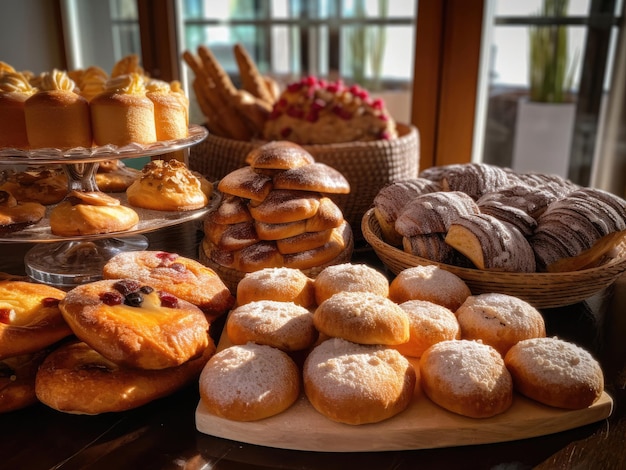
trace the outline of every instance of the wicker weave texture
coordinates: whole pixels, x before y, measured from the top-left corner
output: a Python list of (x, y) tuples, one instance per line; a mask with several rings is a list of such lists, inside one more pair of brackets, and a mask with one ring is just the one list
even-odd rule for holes
[(623, 251), (618, 257), (613, 258), (601, 266), (584, 270), (562, 273), (524, 273), (494, 272), (459, 267), (436, 262), (409, 254), (384, 242), (380, 227), (372, 209), (365, 213), (362, 222), (362, 231), (365, 238), (384, 264), (395, 274), (410, 267), (421, 265), (435, 265), (454, 273), (465, 281), (473, 294), (496, 292), (512, 295), (527, 301), (537, 308), (553, 308), (566, 306), (583, 301), (611, 285), (615, 281), (626, 271), (626, 255)]

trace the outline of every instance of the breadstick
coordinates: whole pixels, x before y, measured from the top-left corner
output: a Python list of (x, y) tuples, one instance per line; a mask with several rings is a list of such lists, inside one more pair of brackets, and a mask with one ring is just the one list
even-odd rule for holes
[(219, 124), (219, 120), (216, 118), (216, 114), (214, 110), (205, 98), (202, 88), (198, 80), (196, 78), (192, 83), (196, 98), (199, 106), (206, 119), (206, 126), (211, 133), (218, 136), (229, 137), (228, 132)]
[(221, 66), (208, 47), (201, 45), (198, 48), (198, 52), (204, 68), (207, 74), (215, 84), (217, 90), (228, 97), (232, 97), (237, 94), (237, 90), (227, 73)]
[(263, 76), (263, 79), (266, 85), (266, 87), (271, 97), (271, 103), (273, 104), (279, 99), (281, 92), (278, 82), (271, 77), (267, 76)]
[(239, 90), (236, 98), (234, 102), (236, 108), (244, 118), (248, 121), (249, 125), (248, 127), (253, 127), (255, 135), (261, 135), (266, 121), (272, 109), (272, 105), (259, 98), (254, 96), (246, 90)]
[(243, 90), (247, 91), (256, 97), (268, 103), (273, 103), (272, 97), (268, 89), (264, 80), (252, 58), (241, 44), (237, 43), (234, 47), (234, 53), (240, 73), (241, 81)]

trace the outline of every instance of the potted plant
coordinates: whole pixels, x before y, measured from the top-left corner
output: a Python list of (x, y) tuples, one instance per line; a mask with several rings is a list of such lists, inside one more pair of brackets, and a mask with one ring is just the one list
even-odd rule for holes
[[(518, 171), (537, 171), (567, 177), (575, 116), (575, 103), (573, 102), (571, 90), (576, 61), (569, 59), (567, 27), (561, 24), (539, 25), (531, 26), (529, 37), (529, 95), (519, 101), (518, 106), (512, 168)], [(568, 0), (544, 0), (540, 14), (544, 18), (564, 18), (567, 14)]]

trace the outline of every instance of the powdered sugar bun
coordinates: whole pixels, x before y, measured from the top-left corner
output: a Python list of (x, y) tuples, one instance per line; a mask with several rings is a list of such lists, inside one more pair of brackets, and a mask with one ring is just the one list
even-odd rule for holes
[(249, 166), (246, 166), (235, 170), (227, 174), (219, 182), (217, 188), (220, 192), (256, 201), (263, 201), (268, 195), (273, 187), (271, 177), (257, 172)]
[(245, 161), (253, 168), (261, 169), (286, 170), (310, 164), (315, 162), (314, 158), (310, 153), (300, 146), (290, 141), (271, 141), (250, 151), (247, 155)]
[(248, 207), (247, 200), (238, 196), (234, 196), (225, 194), (216, 208), (208, 213), (206, 219), (217, 224), (233, 224), (252, 220)]
[(277, 248), (283, 255), (299, 253), (319, 248), (328, 243), (331, 239), (333, 231), (332, 229), (326, 229), (326, 230), (315, 232), (307, 232), (291, 237), (276, 240)]
[(484, 343), (492, 346), (504, 356), (510, 348), (521, 340), (539, 337), (545, 337), (546, 333), (544, 320), (540, 312), (527, 302), (514, 296), (498, 293), (486, 293), (468, 297), (456, 312), (463, 338), (480, 340)]
[(244, 344), (251, 342), (272, 346), (284, 351), (289, 352), (304, 350), (313, 345), (317, 338), (317, 331), (313, 323), (313, 316), (309, 310), (292, 302), (283, 302), (271, 300), (261, 300), (247, 303), (236, 308), (230, 312), (226, 326), (226, 333), (232, 344)]
[(368, 265), (362, 264), (343, 263), (338, 265), (329, 266), (323, 269), (318, 275), (315, 280), (315, 294), (318, 305), (332, 296), (337, 293), (345, 291), (356, 292), (368, 292), (380, 295), (387, 298), (389, 294), (389, 281), (383, 274)]
[(321, 303), (315, 311), (313, 316), (314, 324), (320, 332), (329, 336), (342, 338), (355, 343), (366, 344), (395, 345), (404, 343), (409, 340), (409, 322), (408, 315), (396, 304), (383, 296), (367, 292), (350, 292), (344, 291), (335, 294)]
[(339, 207), (328, 197), (322, 196), (319, 200), (319, 206), (316, 213), (305, 221), (305, 230), (308, 232), (314, 232), (339, 227), (344, 221), (343, 213)]
[(443, 306), (455, 312), (471, 294), (469, 287), (460, 277), (435, 265), (421, 266), (421, 265), (402, 270), (390, 284), (389, 298), (398, 304), (411, 300), (426, 300)]
[(249, 343), (245, 345), (234, 345), (219, 352), (212, 357), (204, 368), (200, 376), (199, 385), (201, 400), (210, 412), (223, 418), (239, 421), (254, 421), (275, 415), (289, 408), (298, 398), (300, 391), (300, 376), (298, 368), (290, 357), (284, 352), (270, 346)]
[(305, 233), (307, 221), (305, 220), (291, 222), (274, 224), (255, 221), (255, 228), (260, 240), (278, 240), (293, 237)]
[(404, 355), (411, 357), (420, 357), (424, 351), (434, 344), (446, 340), (461, 339), (461, 331), (459, 323), (454, 313), (445, 307), (427, 301), (417, 300), (410, 300), (399, 305), (408, 314), (410, 333), (410, 338), (408, 342), (393, 347)]
[(479, 199), (484, 194), (496, 191), (501, 188), (509, 185), (510, 181), (507, 173), (503, 168), (493, 165), (482, 163), (470, 163), (448, 168), (444, 173), (441, 182), (442, 187), (444, 191), (460, 191), (468, 195), (475, 200)]
[(261, 202), (252, 201), (249, 208), (252, 216), (256, 221), (268, 223), (281, 223), (290, 222), (308, 219), (316, 214), (320, 205), (320, 195), (314, 192), (293, 190), (274, 190)]
[(237, 285), (237, 305), (244, 305), (253, 301), (270, 300), (285, 302), (292, 302), (303, 307), (308, 308), (315, 306), (315, 294), (314, 281), (299, 270), (285, 267), (273, 267), (246, 274)]
[(436, 344), (427, 349), (420, 358), (420, 383), (425, 394), (435, 403), (443, 408), (458, 414), (474, 418), (488, 418), (504, 412), (512, 405), (513, 395), (513, 388), (511, 376), (504, 364), (503, 358), (494, 348), (476, 341), (462, 340), (448, 340)]
[(277, 173), (273, 179), (274, 188), (279, 189), (303, 190), (334, 194), (346, 194), (350, 192), (350, 185), (346, 178), (337, 170), (323, 163), (318, 162), (290, 169)]
[(581, 409), (592, 405), (601, 395), (604, 389), (604, 380), (602, 370), (599, 364), (588, 351), (572, 343), (553, 337), (527, 339), (521, 341), (511, 348), (505, 357), (505, 363), (513, 378), (515, 389), (526, 396), (547, 405), (567, 409)]
[(408, 406), (412, 398), (416, 382), (416, 373), (409, 361), (394, 349), (382, 346), (357, 344), (338, 338), (332, 338), (318, 345), (308, 356), (303, 367), (303, 376), (305, 392), (312, 406), (319, 412), (333, 421), (354, 425), (379, 422), (397, 415)]

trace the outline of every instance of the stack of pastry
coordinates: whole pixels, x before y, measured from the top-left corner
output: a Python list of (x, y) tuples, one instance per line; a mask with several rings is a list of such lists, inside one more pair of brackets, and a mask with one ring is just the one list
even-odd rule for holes
[(247, 158), (249, 165), (236, 170), (225, 176), (216, 187), (222, 195), (220, 203), (206, 218), (204, 224), (205, 235), (200, 254), (204, 260), (242, 273), (255, 271), (262, 268), (283, 266), (301, 269), (320, 267), (332, 261), (341, 254), (350, 251), (352, 236), (350, 226), (344, 219), (341, 211), (330, 197), (335, 194), (346, 194), (350, 190), (348, 181), (337, 171), (327, 165), (315, 162), (312, 156), (298, 145), (283, 141), (276, 141), (261, 146), (250, 152)]
[(570, 271), (600, 265), (622, 241), (626, 232), (626, 201), (617, 196), (598, 189), (580, 187), (558, 176), (533, 173), (518, 173), (491, 165), (472, 163), (429, 168), (421, 172), (417, 179), (393, 183), (380, 190), (374, 201), (374, 215), (379, 223), (384, 240), (392, 245), (401, 246), (408, 253), (437, 262), (480, 269), (516, 272)]

